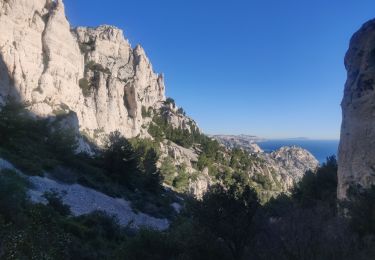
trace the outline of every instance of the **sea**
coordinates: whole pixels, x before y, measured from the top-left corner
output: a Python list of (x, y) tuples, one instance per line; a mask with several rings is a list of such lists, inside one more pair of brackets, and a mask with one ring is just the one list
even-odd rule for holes
[(314, 155), (321, 164), (325, 162), (327, 157), (334, 155), (337, 156), (337, 153), (339, 144), (339, 140), (313, 140), (285, 139), (280, 140), (268, 140), (257, 142), (258, 145), (266, 152), (271, 152), (276, 150), (284, 146), (298, 146), (303, 148), (307, 150)]

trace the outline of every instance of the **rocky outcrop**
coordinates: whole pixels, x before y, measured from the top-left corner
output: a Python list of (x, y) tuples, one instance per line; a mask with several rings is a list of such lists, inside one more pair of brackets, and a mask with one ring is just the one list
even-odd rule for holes
[(274, 171), (278, 173), (277, 175), (278, 181), (282, 185), (284, 190), (290, 190), (294, 185), (300, 181), (306, 172), (309, 171), (315, 172), (319, 165), (318, 161), (311, 153), (304, 149), (296, 146), (290, 147), (283, 147), (269, 154), (264, 154), (265, 160), (270, 164)]
[(196, 176), (196, 179), (190, 179), (189, 182), (188, 192), (196, 198), (198, 199), (202, 199), (204, 194), (206, 193), (209, 188), (213, 183), (212, 179), (209, 175), (209, 171), (208, 168), (204, 168), (206, 169), (203, 169), (202, 173)]
[(143, 121), (141, 113), (142, 107), (148, 107), (158, 108), (165, 99), (165, 90), (163, 76), (153, 72), (153, 68), (142, 47), (138, 46), (133, 49), (129, 43), (124, 37), (121, 30), (112, 26), (101, 26), (97, 28), (91, 28), (79, 27), (72, 30), (66, 18), (62, 0), (0, 0), (0, 85), (0, 104), (4, 104), (10, 99), (27, 102), (30, 110), (38, 116), (45, 117), (52, 117), (63, 110), (73, 111), (78, 118), (80, 131), (85, 133), (92, 137), (99, 132), (108, 133), (118, 130), (126, 137), (132, 137), (142, 134), (142, 127)]
[(280, 191), (289, 191), (295, 184), (299, 182), (307, 171), (315, 171), (319, 165), (318, 160), (308, 151), (300, 147), (295, 146), (287, 147), (282, 147), (279, 149), (270, 153), (266, 153), (260, 148), (256, 142), (263, 140), (260, 138), (255, 136), (239, 135), (214, 135), (213, 138), (229, 149), (238, 148), (242, 149), (258, 157), (261, 161), (254, 163), (250, 175), (260, 174), (267, 177), (272, 183), (272, 189)]
[(338, 196), (341, 200), (346, 197), (346, 193), (349, 186), (358, 184), (367, 187), (375, 183), (375, 90), (375, 19), (363, 25), (362, 27), (351, 39), (350, 46), (345, 58), (345, 66), (347, 70), (347, 80), (345, 85), (344, 96), (341, 105), (342, 106), (343, 118), (341, 130), (341, 137), (338, 158)]
[(187, 168), (188, 172), (193, 172), (194, 170), (192, 166), (193, 163), (197, 163), (198, 161), (198, 155), (196, 151), (192, 148), (188, 149), (180, 146), (170, 141), (164, 141), (161, 145), (161, 149), (162, 157), (164, 157), (168, 156), (173, 159), (176, 165), (180, 165), (184, 164)]
[(161, 116), (167, 120), (168, 124), (177, 129), (183, 129), (187, 130), (191, 133), (193, 131), (201, 132), (197, 124), (192, 118), (188, 117), (182, 109), (177, 107), (174, 102), (170, 103), (166, 102), (161, 108), (160, 106), (160, 112)]
[(251, 153), (256, 153), (263, 152), (262, 150), (256, 142), (261, 140), (263, 139), (256, 136), (246, 135), (212, 135), (211, 137), (218, 141), (218, 142), (231, 149), (236, 148), (240, 148), (245, 150)]

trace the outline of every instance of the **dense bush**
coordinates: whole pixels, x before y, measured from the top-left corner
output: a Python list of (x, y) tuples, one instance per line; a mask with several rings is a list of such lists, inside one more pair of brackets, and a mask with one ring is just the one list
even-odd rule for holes
[(23, 106), (15, 103), (11, 103), (1, 109), (0, 114), (0, 155), (15, 164), (27, 174), (42, 174), (43, 170), (50, 170), (59, 164), (68, 162), (75, 156), (76, 142), (74, 133), (68, 129), (60, 131), (57, 125), (59, 118), (55, 118), (51, 121), (47, 119), (35, 120)]
[(111, 178), (122, 185), (132, 190), (139, 188), (147, 191), (156, 193), (161, 190), (161, 178), (160, 173), (156, 165), (158, 160), (158, 156), (157, 151), (151, 147), (144, 146), (143, 144), (138, 144), (137, 151), (134, 148), (130, 141), (125, 138), (118, 132), (115, 132), (110, 135), (103, 154), (104, 166)]
[(219, 185), (211, 188), (210, 192), (205, 194), (202, 202), (197, 202), (195, 207), (192, 208), (192, 214), (193, 218), (201, 228), (206, 230), (217, 238), (223, 240), (225, 244), (231, 253), (234, 259), (239, 259), (243, 256), (245, 248), (255, 235), (255, 226), (254, 219), (260, 205), (256, 193), (249, 186), (233, 185), (226, 189)]
[(141, 110), (142, 118), (151, 117), (152, 115), (152, 107), (149, 107), (148, 109), (144, 106), (142, 106)]
[(344, 208), (346, 208), (350, 217), (350, 224), (353, 229), (362, 237), (371, 236), (375, 239), (375, 185), (373, 185), (368, 189), (364, 189), (359, 186), (350, 188), (348, 194), (349, 192), (349, 200), (343, 203)]
[(85, 78), (83, 78), (79, 80), (79, 87), (81, 88), (82, 92), (82, 93), (85, 97), (89, 97), (91, 94), (91, 89), (90, 82)]
[(167, 119), (160, 115), (156, 115), (153, 117), (153, 121), (150, 125), (148, 131), (154, 138), (157, 142), (161, 142), (165, 139), (169, 140), (179, 145), (184, 147), (189, 148), (195, 143), (200, 143), (201, 139), (203, 135), (192, 125), (190, 126), (191, 130), (190, 132), (188, 129), (175, 128), (170, 124), (168, 123)]
[(172, 98), (168, 97), (165, 102), (165, 104), (173, 104), (171, 105), (175, 106), (175, 100)]
[(330, 203), (330, 206), (335, 207), (336, 202), (337, 182), (337, 162), (335, 156), (327, 157), (327, 161), (318, 169), (316, 173), (311, 172), (307, 172), (304, 176), (299, 184), (294, 187), (293, 193), (293, 197), (304, 206), (310, 206), (314, 205), (318, 202), (323, 201)]
[(138, 158), (136, 154), (131, 143), (118, 132), (114, 132), (109, 136), (107, 144), (103, 154), (104, 162), (104, 166), (111, 178), (120, 183), (127, 186), (129, 188), (133, 188), (136, 176), (140, 175), (139, 162)]

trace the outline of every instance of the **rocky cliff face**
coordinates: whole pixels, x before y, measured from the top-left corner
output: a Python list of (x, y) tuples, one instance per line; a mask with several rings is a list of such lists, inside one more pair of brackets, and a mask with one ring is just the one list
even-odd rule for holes
[(213, 135), (212, 137), (220, 143), (224, 145), (229, 148), (240, 148), (245, 150), (251, 153), (256, 153), (263, 152), (262, 150), (256, 142), (261, 140), (263, 139), (256, 136), (244, 135)]
[(347, 70), (347, 79), (342, 103), (343, 119), (341, 131), (341, 138), (339, 150), (338, 189), (338, 198), (345, 198), (348, 187), (353, 184), (359, 184), (365, 187), (375, 184), (375, 95), (374, 86), (375, 88), (375, 20), (372, 20), (362, 26), (362, 27), (351, 39), (350, 46), (345, 58), (345, 66)]
[(129, 43), (124, 37), (122, 31), (112, 26), (101, 26), (97, 28), (87, 28), (81, 27), (71, 30), (70, 25), (66, 18), (62, 0), (0, 0), (0, 85), (0, 104), (4, 104), (10, 98), (20, 101), (28, 102), (30, 110), (38, 116), (47, 117), (71, 111), (75, 112), (79, 123), (79, 129), (92, 137), (96, 134), (103, 133), (107, 134), (116, 130), (120, 131), (125, 137), (133, 137), (142, 134), (143, 119), (141, 113), (142, 107), (149, 108), (158, 108), (165, 99), (165, 90), (163, 76), (153, 72), (153, 68), (142, 47), (138, 46), (133, 49)]
[(273, 152), (270, 154), (265, 154), (266, 159), (274, 170), (275, 172), (279, 173), (280, 177), (279, 181), (282, 185), (284, 190), (288, 190), (292, 188), (294, 184), (301, 180), (304, 175), (307, 171), (315, 171), (319, 165), (318, 161), (311, 153), (304, 149), (296, 146), (290, 147), (283, 147), (278, 150)]

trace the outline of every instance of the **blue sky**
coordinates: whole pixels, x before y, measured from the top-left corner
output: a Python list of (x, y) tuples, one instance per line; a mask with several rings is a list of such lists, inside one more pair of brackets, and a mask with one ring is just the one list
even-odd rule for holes
[(67, 15), (73, 26), (81, 25), (94, 26), (105, 24), (115, 25), (123, 29), (126, 36), (134, 46), (139, 43), (144, 47), (153, 64), (155, 71), (164, 73), (166, 77), (167, 95), (174, 98), (198, 123), (204, 132), (211, 134), (252, 134), (268, 138), (307, 137), (315, 139), (339, 139), (341, 119), (340, 103), (346, 76), (343, 60), (351, 36), (364, 22), (375, 17), (375, 1), (371, 0), (236, 0), (112, 0), (108, 1), (96, 0), (65, 0)]

